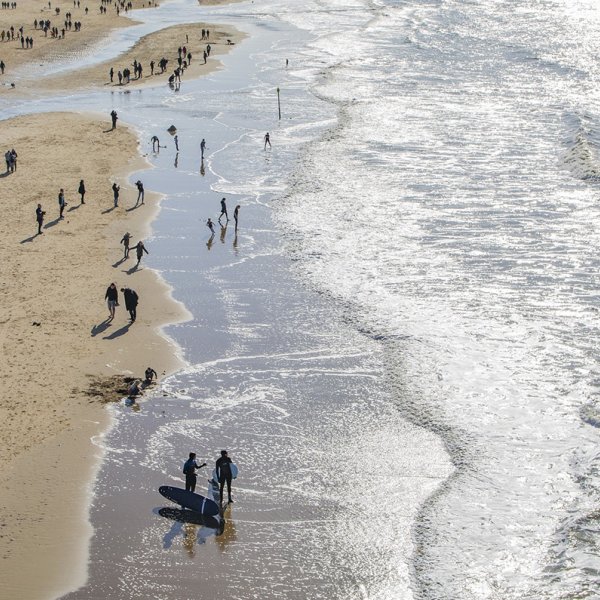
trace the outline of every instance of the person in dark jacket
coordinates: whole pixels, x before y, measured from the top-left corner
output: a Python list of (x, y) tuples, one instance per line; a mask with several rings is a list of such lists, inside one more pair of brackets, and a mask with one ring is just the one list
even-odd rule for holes
[(42, 228), (43, 223), (45, 214), (47, 214), (42, 209), (42, 208), (41, 204), (38, 204), (36, 211), (36, 218), (38, 225), (38, 234), (42, 234), (43, 233)]
[(139, 265), (142, 259), (144, 251), (147, 255), (149, 253), (148, 252), (143, 243), (143, 241), (139, 240), (135, 247), (137, 259), (136, 267)]
[(120, 243), (124, 245), (124, 259), (127, 259), (129, 255), (129, 246), (131, 238), (131, 234), (128, 232), (126, 232), (120, 242)]
[(124, 296), (125, 306), (126, 310), (129, 312), (132, 324), (136, 319), (136, 312), (138, 301), (138, 297), (137, 293), (133, 290), (129, 288), (121, 288), (121, 292), (122, 292)]
[(232, 460), (229, 458), (226, 450), (221, 450), (221, 457), (216, 462), (217, 477), (220, 485), (220, 503), (223, 504), (223, 491), (225, 483), (227, 483), (228, 497), (228, 503), (234, 503), (231, 494), (231, 489), (232, 477), (231, 466)]
[(109, 311), (109, 318), (110, 320), (114, 319), (116, 306), (118, 306), (118, 291), (116, 287), (115, 283), (111, 283), (107, 289), (105, 294), (105, 298)]
[(78, 189), (78, 193), (80, 194), (81, 198), (81, 204), (85, 204), (84, 199), (86, 191), (85, 187), (84, 180), (80, 180), (79, 188)]

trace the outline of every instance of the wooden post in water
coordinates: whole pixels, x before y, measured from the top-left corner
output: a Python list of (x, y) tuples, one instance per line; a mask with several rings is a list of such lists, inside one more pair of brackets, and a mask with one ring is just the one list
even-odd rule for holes
[(280, 89), (281, 88), (277, 87), (278, 105), (278, 110), (279, 120), (281, 120), (281, 113), (280, 94)]

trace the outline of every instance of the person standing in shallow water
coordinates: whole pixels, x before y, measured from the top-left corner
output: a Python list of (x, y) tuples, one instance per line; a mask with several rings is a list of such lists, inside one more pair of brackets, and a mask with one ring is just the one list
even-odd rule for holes
[(78, 193), (80, 194), (81, 198), (81, 204), (85, 204), (84, 198), (85, 196), (86, 191), (85, 187), (84, 180), (80, 180), (79, 188), (78, 189)]
[(114, 319), (116, 306), (118, 306), (118, 291), (115, 283), (111, 283), (107, 289), (105, 294), (105, 298), (109, 311), (109, 318), (110, 320)]
[(271, 148), (270, 136), (269, 132), (267, 132), (264, 137), (264, 149), (265, 151), (268, 143), (269, 148)]
[(236, 205), (233, 216), (234, 217), (235, 225), (235, 231), (237, 231), (238, 227), (238, 221), (240, 205)]
[(221, 213), (218, 219), (218, 222), (221, 223), (221, 219), (224, 215), (226, 219), (227, 223), (229, 221), (228, 216), (226, 205), (226, 198), (222, 198), (220, 202), (221, 208)]
[(190, 451), (188, 460), (184, 464), (183, 468), (183, 472), (186, 477), (186, 482), (185, 487), (186, 491), (195, 492), (196, 485), (197, 479), (196, 471), (202, 467), (206, 466), (206, 462), (200, 465), (196, 462), (196, 454)]
[(216, 470), (220, 488), (220, 503), (223, 504), (223, 492), (225, 484), (227, 484), (228, 496), (228, 502), (233, 503), (231, 492), (232, 475), (231, 468), (232, 461), (226, 450), (221, 450), (221, 457), (216, 462)]

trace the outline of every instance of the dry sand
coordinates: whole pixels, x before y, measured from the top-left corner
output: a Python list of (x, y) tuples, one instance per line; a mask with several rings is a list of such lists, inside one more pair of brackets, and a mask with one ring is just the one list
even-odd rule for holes
[[(14, 118), (0, 123), (0, 136), (6, 149), (14, 147), (19, 155), (17, 172), (0, 176), (4, 210), (0, 226), (2, 277), (0, 285), (0, 333), (3, 394), (0, 403), (0, 463), (6, 481), (0, 496), (0, 558), (3, 576), (1, 598), (43, 598), (75, 579), (67, 566), (77, 562), (84, 567), (90, 530), (71, 526), (85, 523), (88, 485), (99, 452), (89, 440), (107, 424), (102, 402), (107, 398), (87, 395), (92, 377), (125, 374), (140, 376), (149, 364), (160, 373), (171, 372), (183, 364), (174, 347), (158, 331), (159, 325), (186, 319), (187, 311), (170, 297), (168, 288), (155, 272), (143, 266), (134, 271), (135, 258), (119, 263), (123, 253), (118, 242), (127, 230), (135, 240), (143, 239), (158, 208), (158, 196), (146, 193), (145, 205), (130, 212), (138, 193), (124, 182), (125, 174), (148, 165), (139, 157), (136, 134), (122, 126), (110, 132), (107, 118), (62, 113)], [(113, 324), (103, 322), (109, 313), (103, 296), (109, 283), (135, 288), (140, 297), (137, 323), (128, 328), (125, 308), (120, 306)], [(39, 202), (47, 213), (44, 234), (36, 235), (35, 209)], [(58, 189), (64, 188), (68, 204), (63, 221), (58, 221)], [(121, 184), (121, 207), (112, 210), (112, 180)], [(84, 179), (87, 191), (84, 205), (80, 205), (77, 189), (80, 179)], [(110, 399), (119, 400), (120, 394), (107, 387)]]
[[(133, 22), (123, 10), (118, 17), (116, 11), (116, 0), (108, 6), (106, 14), (101, 14), (99, 9), (101, 5), (100, 0), (80, 0), (80, 7), (73, 6), (72, 0), (52, 0), (50, 9), (47, 0), (17, 0), (17, 9), (0, 9), (0, 32), (9, 30), (12, 25), (15, 31), (14, 40), (0, 42), (0, 58), (6, 65), (5, 75), (1, 76), (3, 83), (11, 80), (12, 75), (18, 67), (28, 63), (42, 63), (60, 59), (71, 54), (84, 52), (86, 48), (92, 47), (116, 28), (131, 26)], [(52, 38), (49, 32), (47, 37), (40, 28), (34, 29), (34, 20), (51, 20), (51, 27), (59, 27), (61, 38)], [(65, 13), (70, 13), (72, 23), (77, 21), (82, 23), (81, 31), (67, 30), (63, 39), (62, 30), (65, 20)], [(33, 49), (22, 49), (18, 29), (23, 26), (23, 35), (34, 39)], [(130, 0), (135, 8), (154, 7), (154, 0)], [(60, 13), (56, 15), (56, 8), (60, 8)], [(89, 10), (86, 16), (85, 5)]]

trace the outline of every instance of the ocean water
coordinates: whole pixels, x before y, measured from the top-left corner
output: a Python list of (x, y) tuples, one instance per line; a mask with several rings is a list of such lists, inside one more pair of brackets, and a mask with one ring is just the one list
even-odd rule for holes
[[(543, 599), (600, 597), (598, 335), (598, 191), (600, 7), (584, 0), (376, 1), (309, 0), (300, 5), (276, 0), (206, 9), (208, 18), (242, 27), (251, 37), (224, 60), (226, 69), (172, 93), (168, 88), (121, 94), (88, 94), (69, 98), (75, 109), (117, 108), (122, 120), (136, 125), (144, 148), (153, 133), (177, 125), (181, 149), (177, 158), (171, 144), (151, 159), (156, 168), (144, 174), (145, 187), (166, 194), (155, 229), (148, 263), (159, 270), (193, 314), (192, 320), (167, 331), (182, 347), (190, 366), (162, 383), (160, 392), (136, 411), (115, 406), (113, 429), (103, 438), (107, 458), (97, 481), (91, 517), (96, 533), (90, 551), (89, 583), (68, 598), (202, 598)], [(226, 446), (241, 468), (223, 530), (162, 513), (158, 485), (180, 481), (181, 463), (191, 449), (211, 460)], [(176, 0), (147, 16), (142, 31), (196, 17), (196, 3)], [(239, 233), (230, 225), (210, 240), (203, 221), (218, 216), (218, 200), (242, 206)], [(201, 166), (197, 143), (207, 138), (209, 154)], [(274, 149), (262, 151), (264, 131), (270, 131)], [(18, 109), (52, 109), (54, 100)], [(281, 89), (282, 119), (277, 118), (276, 87)]]
[[(457, 470), (424, 503), (412, 529), (417, 548), (412, 560), (416, 598), (600, 598), (598, 440), (598, 230), (598, 66), (600, 7), (593, 2), (442, 2), (378, 2), (364, 5), (362, 25), (323, 36), (306, 51), (307, 62), (326, 56), (329, 65), (312, 90), (338, 108), (338, 121), (302, 157), (284, 199), (275, 205), (276, 217), (299, 272), (345, 307), (351, 321), (381, 342), (390, 379), (398, 394), (398, 408), (409, 420), (441, 435)], [(293, 23), (304, 26), (313, 16), (294, 15)]]

